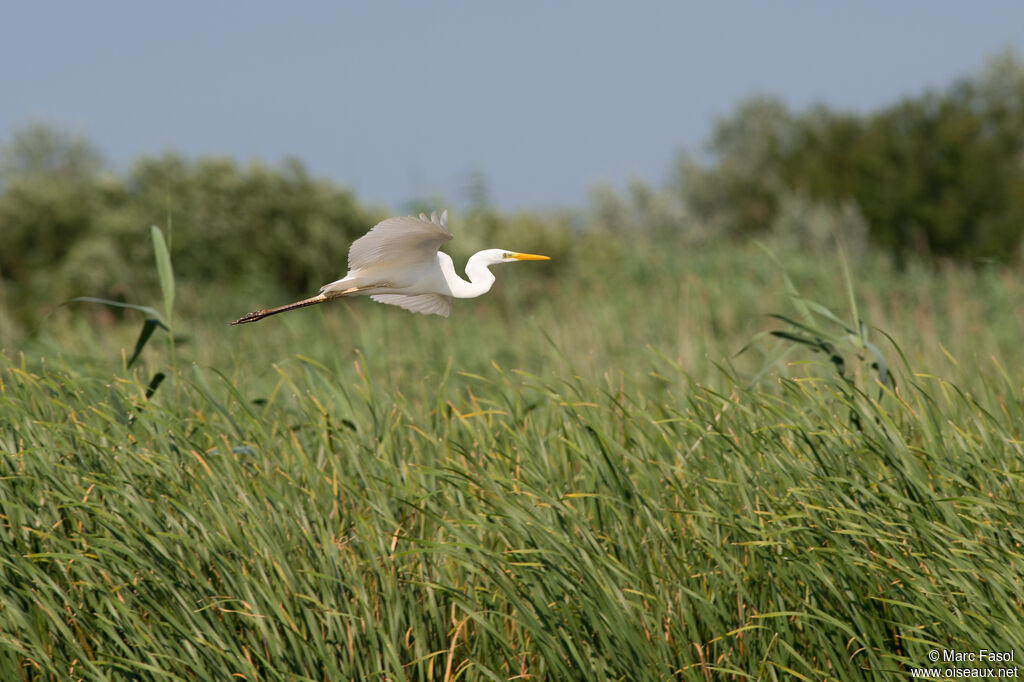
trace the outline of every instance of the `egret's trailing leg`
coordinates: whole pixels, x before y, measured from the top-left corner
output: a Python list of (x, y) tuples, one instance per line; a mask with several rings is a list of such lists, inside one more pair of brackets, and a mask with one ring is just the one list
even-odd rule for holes
[(325, 302), (330, 299), (322, 293), (316, 296), (278, 307), (251, 312), (230, 323), (231, 325), (235, 325), (257, 321), (262, 319), (268, 316)]

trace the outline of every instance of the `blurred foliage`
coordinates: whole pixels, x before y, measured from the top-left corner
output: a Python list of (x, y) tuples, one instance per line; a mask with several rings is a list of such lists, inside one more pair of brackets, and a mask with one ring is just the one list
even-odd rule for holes
[(97, 152), (83, 141), (39, 125), (15, 133), (0, 155), (3, 185), (0, 197), (0, 280), (9, 299), (26, 303), (18, 314), (28, 323), (32, 308), (44, 301), (53, 305), (76, 295), (123, 297), (129, 286), (155, 288), (149, 227), (155, 223), (166, 226), (179, 276), (199, 286), (213, 281), (298, 292), (317, 288), (325, 277), (345, 271), (343, 245), (360, 234), (384, 214), (361, 206), (349, 191), (310, 176), (299, 161), (289, 160), (276, 169), (256, 163), (243, 167), (228, 159), (209, 158), (192, 161), (175, 154), (141, 158), (124, 178), (106, 172)]
[(976, 262), (980, 260), (1017, 261), (1024, 255), (1024, 61), (1010, 50), (989, 60), (982, 70), (943, 89), (904, 99), (882, 110), (865, 114), (836, 111), (820, 105), (803, 112), (791, 112), (779, 99), (760, 95), (741, 102), (733, 112), (717, 122), (703, 156), (682, 153), (667, 184), (658, 188), (635, 180), (622, 192), (601, 186), (592, 193), (590, 223), (616, 231), (643, 226), (650, 230), (682, 232), (696, 240), (772, 235), (814, 251), (832, 247), (837, 237), (853, 251), (872, 245), (891, 253), (900, 264), (911, 254)]
[(744, 234), (764, 232), (770, 227), (777, 209), (779, 193), (785, 188), (779, 163), (792, 139), (793, 120), (783, 104), (768, 97), (756, 97), (741, 103), (734, 115), (718, 122), (707, 148), (717, 163), (708, 169), (685, 155), (681, 159), (675, 180), (677, 191), (699, 219), (717, 233)]
[(794, 197), (799, 197), (807, 210), (832, 212), (837, 233), (851, 231), (854, 242), (866, 222), (870, 242), (895, 254), (900, 261), (910, 252), (939, 257), (1009, 260), (1019, 258), (1024, 227), (1024, 62), (1011, 51), (991, 59), (978, 75), (958, 81), (942, 92), (927, 92), (866, 116), (837, 112), (822, 106), (795, 115), (776, 99), (760, 97), (743, 102), (733, 114), (718, 123), (708, 148), (712, 162), (703, 165), (685, 156), (667, 192), (677, 193), (701, 221), (727, 234), (756, 234), (800, 224), (779, 216), (792, 213)]

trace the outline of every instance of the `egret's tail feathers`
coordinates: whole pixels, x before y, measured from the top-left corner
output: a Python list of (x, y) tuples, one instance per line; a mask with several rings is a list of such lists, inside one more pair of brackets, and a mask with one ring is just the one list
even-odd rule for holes
[(235, 325), (257, 321), (269, 316), (284, 312), (325, 302), (331, 298), (323, 294), (319, 294), (316, 296), (312, 297), (275, 308), (267, 309), (251, 312), (232, 322), (231, 325)]

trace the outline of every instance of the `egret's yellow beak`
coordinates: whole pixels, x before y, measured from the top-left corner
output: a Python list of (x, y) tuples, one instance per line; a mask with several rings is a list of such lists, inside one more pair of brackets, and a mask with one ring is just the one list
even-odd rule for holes
[(550, 260), (550, 257), (542, 255), (531, 254), (525, 253), (516, 253), (515, 252), (508, 254), (508, 257), (518, 260)]

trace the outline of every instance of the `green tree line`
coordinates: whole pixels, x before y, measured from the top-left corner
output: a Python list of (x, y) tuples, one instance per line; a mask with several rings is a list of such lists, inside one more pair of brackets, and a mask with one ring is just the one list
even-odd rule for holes
[(719, 122), (708, 146), (711, 161), (703, 164), (683, 158), (672, 187), (696, 219), (733, 234), (764, 233), (778, 228), (789, 199), (833, 206), (852, 206), (864, 218), (870, 243), (902, 259), (912, 252), (936, 258), (1019, 260), (1024, 232), (1024, 64), (1012, 51), (991, 59), (977, 75), (959, 80), (946, 89), (904, 99), (877, 112), (861, 115), (818, 107), (794, 115), (777, 99), (761, 97), (743, 102), (732, 115)]
[[(575, 213), (505, 215), (488, 204), (485, 180), (477, 176), (456, 249), (470, 250), (513, 232), (519, 244), (528, 230), (530, 242), (571, 259), (571, 233), (677, 235), (689, 238), (729, 238), (774, 235), (803, 247), (828, 246), (837, 235), (851, 245), (885, 249), (899, 261), (918, 253), (930, 258), (1021, 260), (1024, 231), (1024, 63), (1012, 51), (991, 59), (981, 71), (944, 89), (906, 98), (881, 110), (861, 115), (820, 106), (793, 113), (780, 100), (755, 96), (716, 124), (703, 159), (683, 154), (669, 180), (661, 187), (633, 181), (625, 190), (596, 189), (590, 205)], [(315, 290), (327, 277), (342, 274), (346, 245), (388, 212), (362, 204), (352, 192), (329, 181), (312, 177), (299, 161), (243, 165), (226, 158), (189, 159), (175, 153), (142, 157), (127, 172), (113, 173), (89, 141), (40, 124), (14, 131), (0, 149), (0, 294), (8, 315), (30, 324), (35, 309), (81, 295), (126, 298), (132, 289), (154, 285), (149, 225), (166, 227), (179, 277), (196, 285), (254, 286), (294, 295)]]
[(23, 297), (56, 301), (73, 295), (123, 295), (126, 286), (149, 281), (152, 252), (146, 237), (150, 224), (163, 225), (170, 235), (176, 266), (184, 277), (198, 283), (216, 281), (242, 283), (263, 279), (294, 291), (312, 288), (325, 273), (337, 270), (338, 244), (364, 231), (382, 213), (362, 206), (351, 192), (326, 181), (312, 178), (298, 161), (290, 160), (275, 168), (260, 164), (241, 166), (230, 159), (206, 158), (193, 161), (176, 154), (141, 158), (125, 176), (108, 172), (90, 143), (38, 124), (16, 133), (4, 151), (0, 195), (0, 272), (8, 297), (16, 290)]

